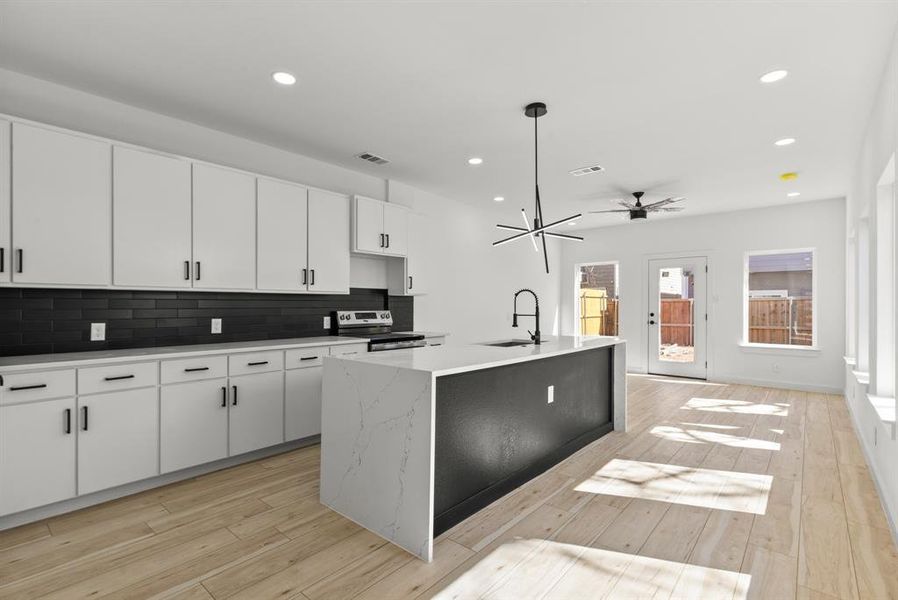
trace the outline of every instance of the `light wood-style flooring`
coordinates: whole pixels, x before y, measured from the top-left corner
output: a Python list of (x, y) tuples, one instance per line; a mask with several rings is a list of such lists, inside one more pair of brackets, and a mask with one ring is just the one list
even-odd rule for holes
[(606, 436), (442, 535), (435, 544), (435, 560), (428, 565), (318, 504), (318, 447), (298, 450), (0, 533), (0, 598), (176, 598), (184, 600), (297, 598), (301, 600), (437, 598), (537, 599), (631, 598), (898, 599), (898, 556), (842, 397), (642, 376), (629, 377), (631, 431)]

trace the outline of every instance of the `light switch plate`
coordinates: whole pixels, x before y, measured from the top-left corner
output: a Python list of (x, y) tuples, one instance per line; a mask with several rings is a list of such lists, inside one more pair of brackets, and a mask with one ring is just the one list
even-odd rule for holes
[(220, 334), (222, 331), (222, 318), (211, 318), (211, 334)]
[(105, 323), (91, 323), (90, 333), (90, 337), (91, 341), (105, 341)]
[(554, 402), (554, 385), (550, 385), (547, 389), (547, 403), (550, 404)]
[(326, 329), (330, 329), (331, 325), (331, 321), (329, 316), (325, 316), (324, 318), (323, 316), (323, 328)]

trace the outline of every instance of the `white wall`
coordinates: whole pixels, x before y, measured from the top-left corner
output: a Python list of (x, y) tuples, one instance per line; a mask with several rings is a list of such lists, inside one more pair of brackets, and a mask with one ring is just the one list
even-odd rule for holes
[[(533, 287), (541, 299), (544, 333), (552, 333), (557, 314), (559, 250), (551, 248), (552, 274), (546, 276), (541, 262), (524, 241), (495, 249), (490, 245), (504, 233), (495, 228), (496, 219), (514, 222), (519, 216), (511, 206), (500, 217), (492, 203), (481, 210), (452, 199), (443, 198), (394, 182), (393, 189), (398, 200), (431, 218), (429, 237), (433, 242), (423, 260), (430, 270), (429, 294), (415, 297), (415, 329), (450, 332), (449, 344), (525, 335), (528, 319), (522, 319), (523, 329), (510, 328), (513, 292), (522, 287)], [(0, 112), (165, 151), (340, 192), (387, 199), (387, 180), (177, 119), (0, 68)], [(386, 259), (353, 256), (351, 262), (351, 286), (387, 288)]]
[[(564, 246), (562, 273), (562, 332), (572, 334), (576, 331), (577, 306), (575, 298), (576, 264), (588, 262), (620, 261), (620, 335), (628, 340), (628, 366), (632, 372), (647, 370), (648, 259), (665, 255), (709, 256), (708, 296), (709, 318), (708, 337), (709, 377), (721, 381), (745, 382), (811, 390), (841, 391), (843, 384), (842, 359), (844, 352), (844, 200), (836, 199), (778, 207), (664, 220), (630, 223), (582, 232), (586, 242)], [(745, 251), (799, 248), (817, 248), (817, 296), (818, 351), (798, 350), (748, 349), (740, 346), (743, 330), (743, 264)]]
[[(868, 123), (865, 137), (855, 168), (852, 183), (847, 200), (845, 225), (850, 246), (847, 250), (846, 286), (854, 295), (844, 318), (849, 327), (845, 392), (860, 439), (875, 479), (895, 537), (898, 543), (898, 445), (894, 421), (895, 400), (892, 393), (887, 397), (876, 397), (876, 383), (881, 374), (877, 372), (877, 337), (883, 329), (878, 321), (875, 300), (878, 288), (884, 283), (877, 279), (877, 262), (882, 260), (875, 252), (877, 231), (883, 229), (876, 201), (880, 178), (893, 156), (898, 155), (898, 39), (893, 44)], [(864, 260), (857, 245), (860, 235), (862, 218), (867, 219), (870, 251), (868, 277), (861, 276), (859, 266)], [(893, 196), (891, 223), (884, 224), (894, 233), (897, 227)], [(890, 326), (895, 327), (895, 307), (892, 305)], [(893, 346), (898, 331), (894, 331), (890, 341)], [(889, 410), (877, 410), (877, 406), (891, 407), (891, 415)], [(873, 387), (866, 385), (867, 378), (872, 379)], [(897, 382), (892, 382), (891, 390), (896, 389)], [(896, 264), (893, 248), (892, 265)], [(884, 420), (884, 416), (891, 417), (891, 422)], [(858, 361), (855, 368), (851, 361)]]

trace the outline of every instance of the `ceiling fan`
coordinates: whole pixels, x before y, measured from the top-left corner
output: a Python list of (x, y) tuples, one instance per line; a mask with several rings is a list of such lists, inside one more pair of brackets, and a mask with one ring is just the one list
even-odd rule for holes
[(635, 203), (619, 199), (618, 204), (625, 208), (596, 211), (590, 211), (590, 213), (629, 213), (630, 220), (635, 220), (646, 219), (649, 212), (677, 212), (685, 209), (681, 206), (670, 206), (671, 204), (682, 201), (686, 197), (671, 197), (645, 205), (640, 201), (645, 192), (640, 191), (631, 193), (635, 199)]

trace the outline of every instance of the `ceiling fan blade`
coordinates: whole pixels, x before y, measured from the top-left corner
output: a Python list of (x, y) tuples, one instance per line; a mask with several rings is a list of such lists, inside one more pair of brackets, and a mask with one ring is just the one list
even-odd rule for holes
[(633, 210), (637, 209), (636, 205), (634, 203), (626, 201), (618, 201), (617, 204), (622, 206), (628, 209), (629, 210)]
[(676, 212), (680, 211), (685, 210), (685, 207), (663, 207), (654, 209), (653, 210), (657, 212)]
[(658, 207), (664, 206), (670, 204), (681, 201), (685, 199), (685, 197), (671, 197), (666, 199), (645, 205), (644, 204), (645, 208)]
[(607, 213), (626, 213), (631, 211), (628, 209), (613, 209), (611, 210), (593, 211), (589, 211), (590, 214)]

